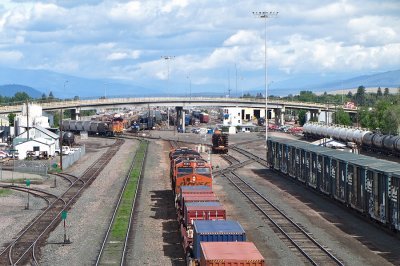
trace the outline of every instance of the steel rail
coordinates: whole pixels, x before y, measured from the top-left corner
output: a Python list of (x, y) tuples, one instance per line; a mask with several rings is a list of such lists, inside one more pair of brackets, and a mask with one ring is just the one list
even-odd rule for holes
[[(263, 199), (265, 203), (266, 203), (270, 206), (275, 210), (283, 217), (296, 229), (304, 236), (309, 240), (321, 251), (338, 265), (345, 265), (337, 258), (321, 245), (306, 232), (297, 224), (270, 201), (260, 193), (248, 183), (235, 173), (231, 172), (228, 174), (223, 174), (239, 191), (255, 205), (257, 209), (261, 211), (276, 227), (296, 248), (298, 250), (314, 265), (320, 265), (315, 259), (316, 254), (313, 259), (301, 246), (298, 242), (301, 242), (293, 239), (286, 230), (275, 221), (260, 205), (256, 200), (249, 195), (249, 192), (245, 193), (244, 188), (240, 188), (240, 184), (236, 183), (232, 178), (232, 176), (241, 182), (241, 184), (245, 184), (247, 188), (249, 188), (251, 193), (255, 193), (258, 197)], [(325, 261), (320, 263), (326, 263)]]
[(136, 206), (136, 202), (137, 194), (142, 176), (146, 159), (147, 158), (148, 146), (148, 141), (145, 142), (147, 142), (146, 147), (146, 149), (144, 153), (144, 157), (141, 163), (140, 171), (135, 192), (135, 194), (131, 209), (131, 210), (128, 227), (123, 250), (122, 257), (121, 261), (120, 266), (123, 266), (125, 259), (126, 251), (129, 235), (131, 229), (131, 225), (133, 217), (133, 213)]
[[(117, 213), (121, 202), (122, 200), (123, 194), (128, 183), (130, 178), (131, 173), (135, 163), (135, 159), (138, 151), (136, 151), (135, 156), (134, 156), (128, 172), (125, 178), (123, 187), (121, 188), (120, 195), (111, 218), (105, 235), (98, 255), (96, 261), (95, 266), (99, 265), (102, 256), (109, 236)], [(129, 227), (130, 229), (130, 224), (131, 220), (129, 222)], [(147, 147), (145, 153), (146, 154), (147, 152)], [(135, 195), (135, 200), (136, 198), (136, 193)], [(132, 209), (131, 211), (131, 216), (132, 214)], [(127, 236), (129, 231), (128, 229)], [(122, 261), (121, 259), (121, 263), (122, 265)]]
[[(14, 240), (11, 244), (0, 253), (0, 256), (4, 254), (7, 250), (9, 250), (8, 254), (9, 262), (13, 265), (20, 262), (25, 256), (28, 251), (34, 246), (54, 223), (59, 221), (59, 217), (62, 211), (69, 207), (71, 203), (75, 200), (82, 190), (88, 183), (90, 181), (96, 177), (99, 171), (99, 168), (103, 168), (108, 162), (110, 157), (114, 156), (117, 151), (124, 141), (122, 140), (117, 140), (114, 147), (110, 148), (111, 152), (101, 157), (88, 168), (81, 177), (77, 179), (74, 183), (69, 186), (65, 192), (53, 202), (49, 205), (47, 209), (32, 221)], [(37, 225), (38, 220), (40, 219), (52, 209), (53, 207), (55, 211), (60, 210), (54, 217), (50, 222), (46, 228), (41, 231), (40, 235), (35, 238), (32, 243), (19, 257), (15, 263), (13, 263), (12, 254), (12, 250), (15, 245), (21, 238), (27, 232), (35, 225)], [(72, 197), (67, 194), (75, 191), (71, 191), (76, 183), (82, 181), (82, 185), (75, 193)], [(63, 207), (56, 207), (55, 205), (57, 201), (61, 201), (64, 203)], [(89, 177), (85, 177), (93, 169), (95, 170)], [(66, 196), (68, 201), (67, 203), (63, 198), (61, 198)], [(84, 177), (87, 182), (83, 182)], [(97, 165), (101, 162), (100, 166)], [(105, 156), (108, 159), (104, 159)]]

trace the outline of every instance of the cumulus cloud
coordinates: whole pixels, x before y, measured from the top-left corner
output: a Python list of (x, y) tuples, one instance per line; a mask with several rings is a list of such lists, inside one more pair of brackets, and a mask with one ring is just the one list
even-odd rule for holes
[(314, 71), (348, 72), (363, 70), (386, 70), (400, 67), (400, 27), (400, 7), (397, 0), (381, 2), (370, 0), (310, 0), (306, 1), (282, 0), (273, 0), (261, 7), (257, 0), (241, 1), (204, 1), (170, 0), (138, 1), (118, 0), (113, 1), (89, 0), (84, 1), (72, 0), (11, 1), (5, 0), (0, 8), (0, 59), (2, 64), (8, 63), (22, 67), (64, 71), (68, 74), (99, 78), (114, 77), (139, 80), (167, 80), (166, 64), (159, 57), (163, 55), (176, 55), (171, 65), (171, 75), (193, 73), (193, 80), (212, 82), (219, 79), (220, 74), (234, 66), (249, 75), (263, 75), (264, 61), (264, 21), (254, 18), (251, 11), (271, 10), (280, 12), (276, 19), (268, 20), (268, 68), (290, 74)]

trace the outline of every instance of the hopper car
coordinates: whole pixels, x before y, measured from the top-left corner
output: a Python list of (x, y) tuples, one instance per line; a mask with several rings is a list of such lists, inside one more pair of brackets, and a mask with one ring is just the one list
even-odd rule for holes
[[(170, 174), (172, 186), (172, 191), (175, 196), (175, 203), (177, 218), (180, 224), (180, 231), (183, 248), (187, 265), (213, 265), (214, 262), (218, 261), (219, 265), (247, 265), (250, 260), (254, 266), (265, 266), (265, 260), (258, 250), (252, 242), (246, 242), (246, 234), (239, 222), (230, 220), (226, 220), (226, 209), (212, 190), (212, 186), (211, 167), (201, 156), (197, 151), (183, 147), (171, 150), (169, 154), (170, 164)], [(251, 250), (250, 254), (239, 253), (233, 258), (226, 258), (227, 254), (233, 250)]]
[(124, 127), (124, 123), (120, 117), (111, 121), (105, 121), (107, 122), (100, 121), (96, 121), (88, 120), (90, 121), (70, 120), (62, 120), (62, 127), (63, 131), (69, 131), (73, 133), (79, 133), (85, 131), (90, 135), (111, 136), (115, 136), (123, 133)]
[(303, 133), (306, 138), (314, 139), (327, 137), (335, 139), (346, 143), (348, 142), (352, 142), (356, 144), (364, 150), (383, 153), (384, 154), (391, 155), (400, 156), (400, 135), (384, 135), (379, 133), (375, 133), (368, 130), (350, 127), (338, 126), (329, 126), (316, 123), (308, 123), (303, 126)]
[(310, 188), (333, 199), (369, 218), (376, 221), (398, 233), (400, 230), (400, 199), (399, 191), (400, 185), (400, 164), (370, 157), (313, 145), (302, 141), (274, 137), (270, 137), (267, 143), (269, 152), (267, 158), (269, 167), (290, 177)]

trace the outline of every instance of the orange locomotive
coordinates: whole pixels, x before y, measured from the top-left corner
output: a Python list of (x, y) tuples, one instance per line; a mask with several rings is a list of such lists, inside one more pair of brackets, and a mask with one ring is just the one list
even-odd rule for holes
[(186, 148), (178, 148), (180, 149), (175, 149), (170, 152), (170, 158), (171, 162), (170, 173), (171, 181), (173, 190), (175, 194), (179, 194), (180, 188), (182, 186), (192, 186), (203, 185), (207, 186), (212, 187), (212, 182), (211, 167), (209, 163), (201, 157), (199, 153), (193, 150)]

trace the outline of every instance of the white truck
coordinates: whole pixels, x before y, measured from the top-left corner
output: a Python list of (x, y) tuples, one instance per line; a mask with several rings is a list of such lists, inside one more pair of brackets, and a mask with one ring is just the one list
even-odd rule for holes
[[(64, 155), (68, 155), (72, 153), (73, 153), (73, 152), (69, 146), (62, 146), (62, 154)], [(55, 154), (58, 155), (60, 155), (60, 148), (56, 148), (55, 150)]]

